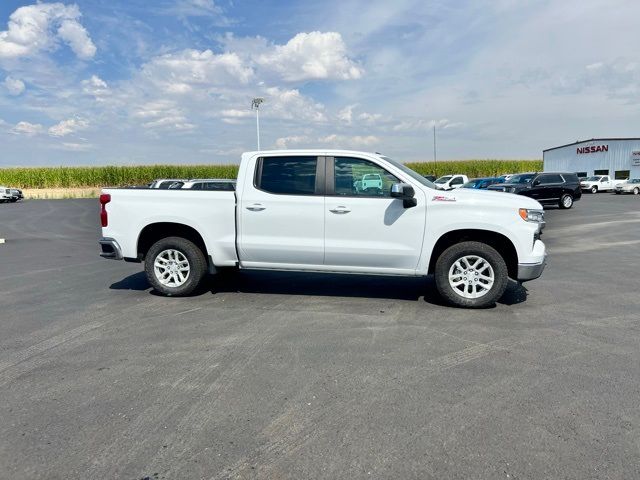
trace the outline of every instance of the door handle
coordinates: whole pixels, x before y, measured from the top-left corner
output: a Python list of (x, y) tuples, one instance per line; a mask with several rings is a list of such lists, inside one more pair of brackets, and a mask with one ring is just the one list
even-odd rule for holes
[(251, 211), (260, 211), (265, 210), (266, 206), (265, 208), (262, 204), (256, 204), (258, 203), (247, 206), (246, 209), (247, 209)]
[(345, 214), (350, 212), (351, 210), (344, 206), (339, 206), (332, 209), (330, 209), (330, 212), (337, 214)]

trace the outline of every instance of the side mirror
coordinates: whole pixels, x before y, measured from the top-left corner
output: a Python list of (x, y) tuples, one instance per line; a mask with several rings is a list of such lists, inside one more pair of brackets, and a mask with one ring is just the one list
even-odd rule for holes
[(391, 190), (391, 197), (402, 199), (404, 208), (409, 208), (417, 206), (417, 200), (414, 198), (415, 194), (413, 187), (407, 184), (403, 183), (397, 183), (392, 185)]

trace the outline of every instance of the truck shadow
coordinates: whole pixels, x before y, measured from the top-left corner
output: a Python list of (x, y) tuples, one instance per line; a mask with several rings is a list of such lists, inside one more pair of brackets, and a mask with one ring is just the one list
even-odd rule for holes
[[(448, 306), (438, 295), (433, 277), (393, 277), (360, 275), (290, 272), (258, 271), (226, 271), (213, 276), (208, 276), (191, 296), (224, 293), (243, 293), (333, 297), (364, 298), (423, 301), (431, 305)], [(143, 291), (148, 290), (151, 295), (160, 295), (149, 285), (144, 272), (139, 272), (112, 284), (109, 289)], [(527, 298), (527, 288), (510, 280), (506, 292), (497, 303), (505, 305), (512, 305), (524, 302)]]

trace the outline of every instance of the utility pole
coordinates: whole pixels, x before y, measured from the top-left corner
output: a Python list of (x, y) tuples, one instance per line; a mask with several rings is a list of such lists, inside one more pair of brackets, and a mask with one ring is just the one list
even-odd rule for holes
[(256, 121), (257, 143), (257, 149), (260, 150), (260, 137), (259, 114), (259, 110), (260, 104), (264, 103), (264, 98), (258, 97), (257, 97), (252, 100), (251, 108), (256, 110)]

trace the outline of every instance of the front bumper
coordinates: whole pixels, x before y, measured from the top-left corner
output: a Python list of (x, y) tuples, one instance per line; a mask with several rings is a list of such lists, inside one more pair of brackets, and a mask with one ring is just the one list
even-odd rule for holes
[(543, 262), (536, 264), (518, 264), (518, 276), (517, 281), (523, 282), (535, 279), (540, 277), (546, 265), (546, 257)]
[(122, 260), (123, 258), (122, 252), (121, 248), (115, 239), (107, 237), (104, 237), (99, 240), (101, 251), (100, 256), (104, 258), (118, 260)]

